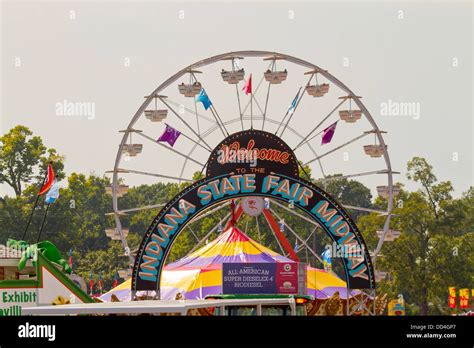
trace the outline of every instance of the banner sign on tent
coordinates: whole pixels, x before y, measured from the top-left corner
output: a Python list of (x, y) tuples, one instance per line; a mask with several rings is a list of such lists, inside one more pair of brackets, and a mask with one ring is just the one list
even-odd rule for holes
[(223, 280), (222, 285), (224, 294), (276, 294), (276, 263), (223, 263), (222, 267), (223, 275)]
[(298, 263), (223, 263), (222, 267), (223, 281), (223, 294), (297, 294), (304, 289), (298, 289)]

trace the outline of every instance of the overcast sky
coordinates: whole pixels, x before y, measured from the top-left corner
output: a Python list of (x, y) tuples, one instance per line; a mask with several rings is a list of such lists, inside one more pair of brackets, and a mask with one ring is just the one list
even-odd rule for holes
[[(423, 156), (432, 164), (439, 179), (452, 181), (458, 195), (473, 184), (473, 100), (472, 80), (473, 7), (471, 2), (408, 3), (404, 2), (235, 2), (186, 2), (44, 1), (32, 2), (2, 1), (0, 130), (2, 134), (17, 124), (26, 125), (49, 146), (66, 155), (66, 171), (101, 174), (113, 168), (116, 152), (124, 129), (147, 95), (174, 73), (193, 62), (221, 53), (240, 50), (265, 50), (285, 53), (311, 62), (330, 72), (361, 97), (380, 128), (384, 130), (393, 169), (402, 173), (394, 178), (415, 189), (405, 178), (406, 162), (414, 156)], [(363, 153), (362, 146), (374, 142), (370, 136), (324, 158), (322, 162), (326, 174), (362, 172), (384, 168), (382, 159), (370, 159)], [(144, 143), (143, 154), (123, 163), (123, 167), (178, 176), (184, 161), (145, 139), (136, 137), (133, 142)], [(234, 118), (237, 112), (235, 89), (222, 81), (219, 72), (230, 67), (228, 61), (203, 68), (202, 81), (221, 116), (226, 120)], [(327, 114), (343, 93), (332, 85), (326, 98), (304, 97), (290, 124), (296, 131), (305, 134)], [(288, 69), (288, 81), (271, 89), (268, 117), (280, 121), (300, 85), (306, 83), (305, 70), (289, 63), (278, 62), (279, 67)], [(353, 125), (339, 123), (332, 143), (321, 147), (319, 137), (312, 142), (319, 155), (371, 128), (365, 120)], [(245, 59), (239, 63), (249, 73), (253, 73), (255, 86), (268, 66), (260, 59)], [(87, 103), (91, 108), (87, 114), (61, 115), (61, 106), (69, 103)], [(141, 120), (136, 126), (154, 139), (161, 134), (164, 125)], [(194, 109), (193, 101), (178, 95), (176, 83), (165, 93), (173, 100)], [(128, 174), (124, 179), (131, 185), (155, 182), (153, 178)], [(383, 177), (371, 176), (360, 179), (373, 190), (387, 180)], [(295, 154), (304, 161), (311, 160), (314, 156), (305, 148)], [(187, 151), (192, 144), (181, 138), (175, 147), (180, 151)], [(397, 115), (394, 106), (412, 105), (407, 115)], [(284, 138), (291, 145), (295, 146), (299, 139), (289, 131)], [(255, 97), (264, 106), (266, 84)], [(188, 165), (182, 176), (189, 177), (199, 166)], [(217, 130), (208, 139), (214, 145), (222, 139)], [(194, 126), (196, 116), (186, 112), (183, 117)], [(205, 161), (205, 152), (197, 151), (193, 156), (199, 161)], [(176, 127), (184, 127), (170, 114), (167, 120)], [(320, 167), (313, 166), (313, 175), (321, 177)], [(239, 122), (228, 127), (232, 131), (239, 131)], [(202, 119), (203, 130), (212, 125)], [(337, 120), (336, 113), (325, 125)], [(200, 113), (211, 117), (198, 105)], [(3, 194), (12, 192), (3, 186)], [(241, 93), (242, 102), (249, 100)]]

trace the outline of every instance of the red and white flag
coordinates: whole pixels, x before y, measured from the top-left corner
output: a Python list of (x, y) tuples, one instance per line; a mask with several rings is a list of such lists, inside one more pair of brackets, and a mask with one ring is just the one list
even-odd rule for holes
[(53, 184), (55, 176), (52, 166), (51, 162), (49, 165), (48, 163), (47, 173), (47, 177), (41, 189), (38, 194), (38, 195), (42, 195), (43, 194), (49, 190)]
[(249, 78), (244, 85), (242, 89), (246, 95), (251, 94), (252, 94), (252, 75), (251, 73)]

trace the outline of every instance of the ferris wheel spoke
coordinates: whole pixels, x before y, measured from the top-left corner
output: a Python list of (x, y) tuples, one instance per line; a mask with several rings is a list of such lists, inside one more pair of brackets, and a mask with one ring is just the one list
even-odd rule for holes
[(383, 216), (388, 214), (387, 211), (380, 210), (369, 208), (354, 206), (341, 203), (341, 204), (344, 208), (349, 209), (366, 212), (374, 213), (378, 213), (378, 214)]
[[(287, 122), (286, 122), (285, 126), (282, 131), (280, 135), (280, 137), (282, 137), (284, 133), (296, 110), (299, 105), (301, 100), (304, 96), (304, 90), (301, 96), (299, 96), (301, 91), (302, 87), (300, 87), (296, 96), (294, 97), (297, 98), (298, 98), (296, 104), (291, 110), (291, 112)], [(306, 87), (309, 86), (313, 75), (311, 75), (306, 85)], [(283, 124), (283, 122), (290, 111), (290, 108), (289, 108), (286, 113), (282, 121)], [(278, 130), (277, 131), (275, 134), (277, 134)]]
[(346, 99), (342, 99), (327, 115), (327, 116), (322, 119), (303, 139), (300, 142), (293, 150), (294, 151), (300, 147), (309, 140), (308, 139), (330, 116), (344, 103)]
[(255, 216), (256, 224), (257, 233), (258, 237), (258, 240), (261, 244), (261, 239), (260, 228), (258, 218), (258, 216)]
[(261, 114), (262, 114), (263, 117), (264, 113), (264, 112), (258, 101), (255, 97), (252, 97)]
[[(313, 255), (314, 256), (323, 264), (323, 262), (319, 255), (313, 250), (307, 244), (289, 225), (285, 224), (285, 225), (292, 234), (297, 238), (299, 242), (303, 243), (303, 244)], [(280, 216), (272, 209), (270, 209), (271, 212), (280, 220), (281, 220)]]
[(199, 119), (197, 109), (197, 103), (195, 98), (194, 101), (194, 106), (196, 118), (197, 130), (199, 137), (201, 134), (200, 130)]
[(214, 124), (215, 122), (216, 121), (212, 118), (208, 117), (185, 106), (184, 105), (172, 100), (169, 98), (167, 98), (167, 102), (172, 105), (176, 107), (181, 108), (182, 106), (183, 110), (184, 110), (192, 114), (196, 114), (199, 118), (204, 119)]
[(191, 227), (188, 225), (187, 227), (190, 231), (191, 233), (195, 238), (198, 243), (199, 241), (199, 239)]
[(161, 96), (158, 96), (158, 97), (162, 103), (163, 102), (172, 112), (182, 123), (186, 125), (186, 127), (192, 131), (198, 138), (199, 139), (210, 149), (212, 149), (199, 134), (181, 117), (170, 105), (170, 104), (165, 101), (165, 97)]
[(281, 244), (275, 232), (274, 232), (272, 227), (270, 223), (267, 219), (264, 220), (266, 220), (270, 230), (272, 232), (273, 236), (275, 239), (280, 249), (281, 253), (283, 256), (287, 257), (287, 254)]
[[(315, 227), (315, 228), (309, 235), (305, 240), (305, 243), (308, 243), (309, 240), (313, 235), (316, 231), (318, 227)], [(302, 249), (298, 247), (297, 250), (295, 250), (296, 253), (300, 252)], [(306, 246), (305, 249), (307, 250)]]
[(269, 98), (271, 86), (271, 84), (269, 81), (268, 85), (267, 94), (266, 98), (264, 111), (263, 115), (262, 130), (264, 130), (265, 123), (267, 110)]
[[(289, 126), (288, 125), (288, 130), (290, 131), (302, 140), (303, 136), (293, 128)], [(316, 157), (318, 157), (318, 155), (314, 148), (310, 143), (306, 143), (306, 144), (309, 149), (313, 154)], [(276, 125), (281, 124), (279, 121), (268, 118), (267, 117), (267, 121)], [(322, 173), (325, 178), (326, 176), (324, 169), (320, 160), (318, 160), (318, 163)]]
[[(263, 74), (256, 88), (254, 92), (253, 90), (251, 95), (255, 98), (260, 88), (260, 87), (264, 80), (264, 76)], [(242, 112), (242, 114), (246, 114), (245, 113), (250, 105), (251, 106), (252, 97), (247, 103), (244, 108)], [(268, 67), (268, 69), (271, 65), (271, 62)]]
[[(179, 177), (182, 177), (184, 173), (184, 171), (188, 162), (188, 158), (185, 158), (180, 172)], [(194, 145), (190, 151), (190, 153), (189, 152), (188, 157), (190, 157), (190, 155), (196, 149), (197, 145)], [(201, 173), (204, 168), (204, 166), (203, 166), (201, 171)]]
[[(226, 135), (229, 136), (229, 133), (225, 126), (225, 125), (219, 115), (213, 104), (212, 104), (209, 109), (220, 126), (221, 124), (223, 128), (221, 130), (223, 129), (223, 134), (225, 138)], [(224, 132), (225, 130), (225, 134)]]
[(162, 203), (160, 204), (150, 205), (134, 208), (118, 210), (114, 212), (104, 214), (107, 215), (111, 215), (115, 214), (124, 215), (128, 213), (133, 212), (145, 210), (149, 210), (153, 209), (160, 208), (166, 205), (167, 204)]
[(275, 200), (272, 200), (273, 204), (277, 205), (279, 207), (284, 209), (294, 215), (310, 223), (318, 228), (321, 226), (316, 222), (301, 214), (297, 212), (293, 209), (291, 209), (282, 204), (281, 204)]
[[(197, 147), (196, 143), (189, 151), (187, 156), (188, 156), (184, 161), (182, 167), (181, 166), (180, 176), (182, 176), (186, 167), (188, 160), (194, 152)], [(211, 134), (219, 128), (219, 124), (215, 123), (200, 135), (204, 138), (205, 138)], [(203, 171), (207, 163), (201, 167)], [(239, 121), (239, 118), (233, 120)], [(229, 125), (229, 122), (224, 123)]]
[(371, 133), (372, 132), (364, 132), (364, 133), (348, 141), (321, 155), (303, 164), (305, 166), (330, 154), (342, 148), (355, 142)]
[[(289, 115), (287, 122), (286, 122), (284, 127), (281, 132), (280, 137), (282, 137), (288, 125), (295, 113), (300, 103), (305, 94), (303, 93), (298, 99), (294, 108), (293, 109), (292, 107), (290, 112), (290, 107), (287, 111), (284, 118), (283, 117), (282, 124), (288, 113)], [(301, 92), (302, 87), (300, 87), (296, 96), (294, 97), (296, 98), (298, 97), (300, 92)]]
[(123, 168), (118, 168), (117, 171), (121, 173), (127, 173), (144, 175), (149, 176), (158, 177), (168, 179), (183, 181), (190, 182), (194, 182), (194, 180), (190, 179), (172, 176), (162, 174), (147, 172)]
[(218, 206), (209, 210), (204, 213), (200, 214), (191, 220), (190, 223), (194, 223), (209, 215), (213, 213), (230, 204), (230, 203), (231, 202), (227, 201)]
[(238, 88), (238, 84), (235, 84), (236, 93), (237, 101), (238, 101), (239, 115), (241, 123), (242, 130), (243, 132), (244, 128), (242, 116), (243, 116), (241, 106), (240, 97)]
[(136, 134), (138, 134), (143, 137), (152, 142), (174, 153), (178, 154), (183, 157), (192, 161), (201, 166), (204, 166), (204, 164), (194, 159), (179, 151), (174, 149), (174, 148), (167, 146), (160, 142), (155, 141), (154, 139), (147, 135), (141, 132), (140, 132)]
[(390, 173), (395, 174), (399, 174), (399, 172), (390, 171), (386, 169), (382, 169), (380, 170), (372, 171), (353, 174), (341, 175), (336, 175), (318, 179), (315, 180), (316, 183), (321, 182), (325, 182), (337, 180), (364, 176), (376, 174), (386, 174)]
[(199, 242), (185, 255), (188, 256), (194, 252), (205, 240), (209, 238), (209, 237), (222, 223), (230, 217), (231, 213), (229, 212), (224, 217), (201, 239), (200, 238)]

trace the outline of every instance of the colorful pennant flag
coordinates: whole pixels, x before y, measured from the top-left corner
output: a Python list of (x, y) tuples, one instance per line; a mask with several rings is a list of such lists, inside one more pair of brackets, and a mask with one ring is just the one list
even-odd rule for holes
[(450, 287), (448, 288), (449, 292), (448, 302), (449, 308), (456, 308), (457, 304), (456, 303), (456, 288), (454, 287)]
[(321, 145), (323, 145), (331, 142), (332, 139), (336, 129), (337, 121), (325, 129), (323, 130), (322, 139)]
[(264, 209), (270, 209), (270, 200), (268, 198), (264, 198)]
[(469, 288), (459, 289), (459, 307), (460, 309), (464, 309), (469, 308)]
[(102, 293), (103, 285), (102, 274), (103, 273), (99, 272), (98, 282), (99, 292)]
[(69, 258), (68, 263), (71, 269), (73, 268), (73, 259), (72, 246), (69, 251)]
[(92, 271), (91, 270), (89, 277), (89, 282), (90, 292), (92, 295), (93, 291), (94, 283)]
[(242, 89), (246, 95), (251, 94), (252, 94), (252, 75), (251, 73), (249, 78), (244, 85)]
[(59, 186), (56, 179), (54, 179), (54, 182), (50, 189), (48, 191), (46, 195), (45, 202), (47, 204), (51, 204), (55, 202), (59, 196)]
[(324, 269), (327, 271), (331, 271), (332, 267), (332, 252), (331, 248), (327, 248), (321, 255), (323, 260)]
[(166, 142), (172, 147), (173, 147), (176, 141), (181, 134), (181, 132), (180, 132), (167, 124), (166, 123), (166, 128), (164, 132), (157, 140), (159, 142)]
[(53, 184), (55, 177), (55, 176), (52, 165), (53, 164), (49, 163), (47, 169), (47, 177), (43, 185), (38, 194), (38, 195), (42, 195), (43, 194), (49, 190)]
[(118, 280), (119, 276), (117, 271), (116, 271), (113, 278), (113, 283), (112, 288), (115, 288), (118, 284)]
[(202, 88), (199, 95), (197, 96), (196, 101), (202, 103), (205, 110), (209, 110), (208, 109), (212, 104), (212, 103), (204, 89), (205, 88)]
[(299, 97), (300, 91), (298, 91), (297, 95), (296, 95), (291, 104), (288, 110), (288, 113), (291, 114), (293, 113), (297, 105)]

